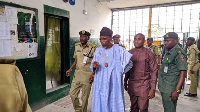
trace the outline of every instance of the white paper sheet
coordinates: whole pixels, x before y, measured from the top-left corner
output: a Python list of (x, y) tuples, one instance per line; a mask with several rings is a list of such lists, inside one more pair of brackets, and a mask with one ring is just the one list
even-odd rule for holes
[(3, 54), (3, 41), (0, 41), (0, 54)]
[(7, 57), (11, 56), (11, 41), (9, 40), (0, 40), (0, 57)]
[(6, 15), (0, 15), (0, 22), (7, 22), (7, 20)]
[(0, 40), (3, 39), (10, 39), (10, 24), (5, 22), (0, 22)]
[(37, 53), (38, 45), (37, 43), (29, 43), (28, 48), (28, 58), (35, 57), (37, 57)]
[(22, 51), (23, 45), (22, 47), (22, 43), (17, 43), (15, 47), (16, 51), (18, 51), (18, 52)]
[(12, 24), (18, 24), (17, 11), (17, 9), (12, 7), (6, 7), (5, 10), (6, 8), (6, 13), (7, 21)]
[(7, 19), (5, 13), (5, 7), (4, 9), (1, 5), (0, 8), (1, 6), (0, 15), (0, 22), (7, 22)]
[(17, 30), (17, 24), (10, 24), (10, 29), (15, 30)]

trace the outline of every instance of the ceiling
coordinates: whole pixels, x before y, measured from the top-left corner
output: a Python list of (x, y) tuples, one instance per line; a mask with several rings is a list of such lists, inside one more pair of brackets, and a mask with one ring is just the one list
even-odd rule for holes
[(103, 5), (104, 5), (112, 9), (115, 8), (119, 8), (132, 7), (141, 6), (150, 5), (161, 4), (177, 2), (190, 1), (195, 1), (193, 0), (96, 0), (98, 1)]

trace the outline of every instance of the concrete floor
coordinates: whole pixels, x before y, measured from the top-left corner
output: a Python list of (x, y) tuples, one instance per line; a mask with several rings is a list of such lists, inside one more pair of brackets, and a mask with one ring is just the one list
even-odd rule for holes
[[(198, 89), (198, 97), (193, 98), (187, 97), (184, 96), (184, 92), (185, 93), (188, 91), (189, 85), (186, 85), (185, 88), (185, 90), (180, 94), (177, 106), (177, 112), (200, 112), (200, 92)], [(69, 95), (57, 101), (42, 108), (34, 112), (75, 112), (73, 108), (73, 106)], [(149, 112), (163, 112), (162, 102), (160, 94), (158, 90), (156, 92), (156, 97), (154, 99), (150, 100), (149, 107)], [(125, 108), (126, 112), (129, 112), (130, 103), (128, 94), (125, 91)], [(91, 95), (90, 95), (88, 108), (88, 112), (92, 111), (91, 110)]]

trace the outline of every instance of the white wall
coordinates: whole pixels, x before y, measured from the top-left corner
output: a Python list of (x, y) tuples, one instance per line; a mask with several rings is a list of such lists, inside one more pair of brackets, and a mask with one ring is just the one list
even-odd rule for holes
[(91, 38), (97, 38), (99, 37), (99, 33), (102, 27), (104, 26), (111, 27), (111, 15), (112, 13), (110, 9), (104, 6), (95, 0), (85, 0), (86, 8), (88, 14), (86, 15), (83, 14), (84, 4), (84, 0), (75, 0), (76, 4), (73, 6), (68, 3), (64, 3), (63, 0), (19, 0), (1, 0), (7, 2), (12, 2), (20, 5), (34, 8), (38, 9), (39, 19), (39, 24), (40, 36), (44, 36), (44, 9), (43, 5), (48, 5), (53, 7), (60, 8), (66, 10), (70, 12), (70, 37), (79, 37), (79, 36), (78, 32), (81, 30), (85, 30), (90, 31), (90, 29), (94, 30), (94, 35), (91, 36)]
[(102, 4), (110, 8), (120, 8), (127, 7), (142, 6), (149, 5), (162, 4), (174, 2), (178, 2), (189, 1), (195, 1), (193, 0), (116, 0), (108, 2), (103, 2), (104, 1), (108, 1), (106, 0), (100, 0), (98, 1), (102, 1)]
[(86, 4), (86, 9), (88, 13), (87, 15), (83, 15), (84, 4), (84, 0), (76, 0), (76, 5), (72, 6), (68, 3), (64, 3), (63, 0), (3, 0), (1, 1), (11, 2), (25, 6), (34, 8), (38, 9), (39, 15), (39, 24), (40, 32), (39, 32), (41, 36), (44, 36), (44, 9), (43, 4), (59, 8), (66, 10), (70, 12), (70, 37), (79, 37), (78, 32), (81, 30), (86, 30), (90, 31), (90, 29), (94, 30), (94, 35), (91, 36), (91, 38), (97, 38), (99, 37), (99, 33), (102, 27), (104, 26), (111, 27), (111, 11), (108, 7), (112, 8), (121, 7), (139, 6), (157, 4), (186, 1), (192, 1), (190, 0), (118, 0), (111, 2), (100, 3), (95, 0), (85, 0)]

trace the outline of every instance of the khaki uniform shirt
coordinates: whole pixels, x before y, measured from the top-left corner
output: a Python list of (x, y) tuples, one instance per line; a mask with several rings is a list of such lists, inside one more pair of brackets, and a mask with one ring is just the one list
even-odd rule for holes
[(126, 47), (124, 45), (120, 44), (118, 45), (126, 49)]
[[(157, 45), (152, 45), (148, 48), (152, 49), (156, 56), (157, 57), (161, 55), (161, 53), (159, 47), (155, 46)], [(145, 46), (148, 47), (148, 45)]]
[[(74, 57), (77, 61), (76, 68), (73, 81), (78, 82), (85, 83), (89, 83), (89, 78), (92, 72), (90, 68), (91, 62), (93, 58), (94, 53), (96, 48), (96, 45), (90, 42), (87, 43), (86, 47), (83, 48), (82, 44), (79, 42), (75, 44), (75, 49), (73, 58)], [(83, 63), (84, 57), (87, 57), (87, 62), (85, 63)]]
[(32, 112), (28, 103), (28, 97), (26, 89), (24, 83), (23, 78), (20, 71), (19, 70), (17, 66), (15, 66), (15, 61), (13, 60), (4, 59), (0, 59), (0, 112)]
[(199, 51), (196, 45), (194, 44), (192, 45), (187, 48), (187, 56), (188, 60), (187, 58), (188, 70), (194, 69), (192, 68), (199, 62), (198, 57)]
[(162, 65), (158, 76), (158, 86), (160, 91), (164, 93), (170, 94), (175, 88), (178, 81), (180, 71), (185, 70), (187, 70), (187, 66), (186, 55), (184, 51), (180, 48), (178, 44), (174, 46), (170, 51), (166, 51), (164, 55), (164, 57), (162, 61)]

